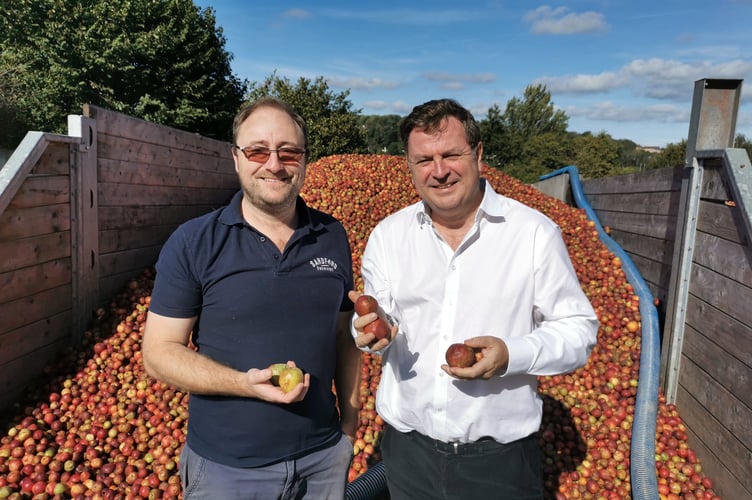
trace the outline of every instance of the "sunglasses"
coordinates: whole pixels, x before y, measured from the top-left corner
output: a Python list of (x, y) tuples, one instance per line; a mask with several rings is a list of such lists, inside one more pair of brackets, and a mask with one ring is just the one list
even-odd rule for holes
[(243, 153), (243, 154), (248, 161), (262, 164), (268, 162), (271, 153), (276, 153), (280, 163), (284, 165), (299, 165), (308, 151), (295, 148), (286, 147), (277, 149), (271, 149), (264, 147), (240, 147), (233, 144), (233, 148)]

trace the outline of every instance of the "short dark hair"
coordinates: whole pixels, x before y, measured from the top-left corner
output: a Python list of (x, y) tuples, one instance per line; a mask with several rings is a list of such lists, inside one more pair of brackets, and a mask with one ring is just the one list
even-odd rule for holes
[(308, 148), (308, 131), (306, 123), (304, 119), (292, 106), (278, 98), (271, 96), (265, 96), (241, 108), (234, 118), (232, 131), (233, 135), (233, 144), (237, 144), (237, 134), (238, 130), (244, 121), (255, 111), (263, 107), (271, 107), (282, 111), (288, 114), (291, 118), (300, 128), (304, 137), (304, 147), (307, 152)]
[(452, 99), (445, 98), (443, 99), (431, 100), (414, 107), (410, 114), (400, 122), (400, 135), (405, 152), (407, 152), (409, 134), (416, 128), (422, 129), (429, 133), (439, 131), (445, 118), (455, 117), (463, 124), (467, 141), (470, 146), (474, 149), (480, 142), (481, 135), (479, 126), (471, 112)]

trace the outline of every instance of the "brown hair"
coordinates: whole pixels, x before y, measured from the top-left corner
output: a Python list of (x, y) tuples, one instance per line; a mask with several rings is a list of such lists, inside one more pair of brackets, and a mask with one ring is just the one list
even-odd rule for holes
[(414, 107), (410, 114), (400, 122), (400, 136), (406, 154), (410, 132), (417, 128), (422, 129), (430, 133), (440, 130), (445, 119), (449, 117), (455, 117), (463, 124), (467, 141), (471, 148), (475, 148), (480, 142), (481, 135), (479, 126), (471, 112), (452, 99), (445, 98), (443, 99), (431, 100)]
[(238, 129), (247, 118), (256, 110), (263, 107), (271, 107), (282, 111), (288, 114), (291, 118), (300, 128), (304, 137), (304, 149), (308, 152), (308, 131), (306, 123), (303, 117), (289, 104), (273, 96), (264, 96), (248, 105), (241, 108), (234, 118), (233, 125), (233, 144), (236, 144)]

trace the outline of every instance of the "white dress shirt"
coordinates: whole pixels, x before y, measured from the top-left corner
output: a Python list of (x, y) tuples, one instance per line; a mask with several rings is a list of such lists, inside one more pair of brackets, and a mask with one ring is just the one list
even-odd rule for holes
[[(585, 364), (596, 340), (598, 321), (593, 309), (582, 291), (558, 227), (544, 215), (516, 201), (498, 194), (483, 180), (484, 195), (473, 226), (455, 252), (434, 228), (422, 201), (405, 208), (380, 222), (370, 236), (361, 261), (365, 292), (376, 297), (381, 307), (399, 324), (399, 332), (391, 344), (383, 350), (383, 370), (377, 393), (377, 411), (387, 423), (402, 432), (416, 431), (442, 441), (472, 442), (486, 436), (501, 442), (515, 441), (539, 430), (543, 405), (537, 393), (537, 376), (568, 373)], [(508, 371), (489, 380), (456, 380), (441, 371), (448, 345), (482, 334), (503, 338), (509, 350)]]

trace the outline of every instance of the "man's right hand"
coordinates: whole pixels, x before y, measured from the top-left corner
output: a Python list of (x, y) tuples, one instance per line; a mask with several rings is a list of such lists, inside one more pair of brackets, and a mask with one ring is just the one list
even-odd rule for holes
[[(398, 326), (391, 324), (388, 320), (380, 307), (378, 312), (372, 312), (359, 317), (356, 313), (353, 323), (357, 334), (355, 338), (355, 343), (359, 348), (363, 348), (367, 347), (374, 351), (378, 351), (386, 347), (394, 338), (398, 331)], [(387, 338), (377, 339), (373, 333), (368, 333), (364, 332), (364, 328), (380, 317), (383, 319), (389, 327), (390, 331)], [(363, 294), (353, 290), (348, 293), (348, 296), (353, 303)]]
[(280, 387), (271, 384), (272, 372), (271, 368), (260, 369), (252, 368), (246, 372), (246, 378), (254, 397), (273, 403), (288, 404), (301, 401), (304, 399), (310, 386), (310, 374), (305, 373), (303, 381), (300, 383), (289, 392), (285, 393)]

